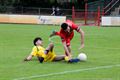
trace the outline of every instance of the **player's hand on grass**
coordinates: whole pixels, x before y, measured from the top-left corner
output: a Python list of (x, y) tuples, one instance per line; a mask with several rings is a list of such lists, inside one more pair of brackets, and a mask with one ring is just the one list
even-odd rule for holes
[(25, 58), (24, 61), (30, 61), (32, 59), (29, 59)]
[(26, 57), (24, 60), (24, 61), (28, 61)]
[(52, 35), (51, 33), (49, 37), (51, 37), (55, 36), (56, 31), (54, 30), (52, 33)]

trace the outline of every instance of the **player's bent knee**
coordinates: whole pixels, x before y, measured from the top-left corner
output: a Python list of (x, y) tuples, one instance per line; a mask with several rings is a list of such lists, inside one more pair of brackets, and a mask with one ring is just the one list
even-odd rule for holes
[(52, 43), (49, 44), (50, 47), (54, 47), (54, 44)]

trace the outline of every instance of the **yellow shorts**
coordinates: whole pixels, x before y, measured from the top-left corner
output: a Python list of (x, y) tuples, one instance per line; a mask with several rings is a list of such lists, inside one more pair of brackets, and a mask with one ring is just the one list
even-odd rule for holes
[(44, 63), (45, 62), (53, 61), (56, 56), (56, 55), (54, 51), (50, 52), (49, 52), (44, 59)]

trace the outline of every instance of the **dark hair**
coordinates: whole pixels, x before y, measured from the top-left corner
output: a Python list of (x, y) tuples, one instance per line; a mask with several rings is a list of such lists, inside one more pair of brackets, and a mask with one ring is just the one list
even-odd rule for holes
[(33, 43), (36, 47), (36, 42), (39, 40), (43, 40), (41, 39), (43, 38), (37, 37), (33, 40)]
[(65, 30), (67, 29), (68, 25), (67, 23), (62, 23), (61, 26), (62, 29)]

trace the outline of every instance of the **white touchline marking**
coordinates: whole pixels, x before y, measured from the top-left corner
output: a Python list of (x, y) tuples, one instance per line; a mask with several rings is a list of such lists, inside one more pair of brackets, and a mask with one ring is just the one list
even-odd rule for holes
[(117, 65), (111, 65), (105, 66), (101, 66), (90, 68), (80, 69), (68, 71), (59, 72), (55, 73), (51, 73), (47, 74), (39, 75), (32, 76), (19, 78), (13, 79), (14, 80), (27, 80), (35, 78), (46, 77), (50, 76), (59, 75), (70, 73), (80, 72), (85, 71), (95, 70), (102, 69), (106, 69), (114, 67), (120, 67), (120, 64), (115, 64)]

